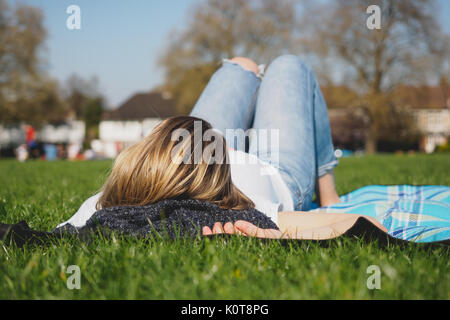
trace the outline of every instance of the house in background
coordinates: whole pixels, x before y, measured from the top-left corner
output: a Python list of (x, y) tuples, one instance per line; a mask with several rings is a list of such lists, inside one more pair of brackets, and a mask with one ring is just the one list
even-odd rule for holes
[(158, 123), (169, 117), (177, 115), (175, 102), (169, 93), (162, 91), (154, 91), (149, 93), (138, 93), (132, 96), (116, 109), (105, 112), (99, 126), (99, 140), (94, 140), (91, 145), (94, 152), (108, 158), (114, 158), (122, 149), (139, 141), (149, 134)]
[[(426, 101), (420, 101), (414, 111), (417, 127), (421, 133), (420, 148), (423, 151), (427, 153), (432, 153), (438, 146), (448, 144), (450, 135), (450, 87), (443, 88), (443, 87), (436, 86), (426, 88), (426, 92), (421, 95), (426, 98)], [(410, 89), (410, 93), (414, 99), (414, 92)], [(416, 100), (420, 100), (417, 97)]]
[(361, 109), (357, 108), (335, 108), (331, 109), (328, 109), (328, 113), (331, 129), (333, 143), (335, 148), (352, 150), (354, 151), (359, 150), (363, 150), (365, 145), (366, 132), (368, 125), (368, 120)]
[[(420, 141), (418, 141), (418, 147), (422, 152), (431, 153), (435, 150), (437, 146), (448, 144), (450, 135), (450, 97), (450, 88), (446, 90), (436, 86), (432, 87), (422, 86), (424, 87), (402, 86), (397, 90), (397, 104), (409, 110), (414, 117), (416, 126), (420, 134)], [(360, 108), (346, 108), (340, 107), (334, 103), (332, 94), (327, 94), (324, 99), (335, 107), (328, 110), (333, 139), (336, 147), (353, 150), (359, 150), (364, 149), (366, 132), (368, 124), (368, 120)]]
[(418, 128), (422, 135), (420, 143), (420, 148), (427, 153), (431, 153), (435, 150), (437, 146), (448, 144), (448, 139), (450, 135), (450, 100), (448, 108), (432, 109), (420, 109), (415, 111), (415, 116)]
[(38, 131), (37, 138), (39, 140), (46, 143), (52, 143), (56, 144), (58, 143), (77, 144), (82, 145), (85, 137), (85, 122), (78, 120), (73, 120), (57, 125), (48, 124), (44, 126)]

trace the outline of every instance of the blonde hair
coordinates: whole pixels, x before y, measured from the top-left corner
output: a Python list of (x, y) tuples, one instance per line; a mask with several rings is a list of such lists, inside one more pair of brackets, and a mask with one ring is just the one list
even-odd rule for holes
[[(194, 152), (183, 154), (184, 158), (188, 157), (188, 161), (174, 161), (173, 156), (174, 147), (192, 151), (199, 146), (194, 145), (194, 139), (184, 139), (178, 143), (172, 138), (172, 134), (179, 128), (189, 133), (190, 138), (194, 136), (195, 121), (201, 121), (201, 130), (204, 131), (212, 128), (208, 122), (198, 118), (187, 116), (179, 116), (165, 119), (144, 139), (121, 152), (115, 161), (111, 172), (102, 189), (102, 194), (97, 204), (97, 209), (118, 206), (141, 205), (148, 205), (164, 199), (193, 199), (209, 201), (218, 205), (223, 208), (237, 210), (254, 208), (254, 203), (232, 183), (230, 166), (228, 161), (210, 163), (206, 161), (194, 162)], [(223, 155), (227, 158), (227, 150), (225, 140), (220, 135)], [(201, 145), (203, 150), (209, 146), (214, 141), (205, 141), (201, 138)]]

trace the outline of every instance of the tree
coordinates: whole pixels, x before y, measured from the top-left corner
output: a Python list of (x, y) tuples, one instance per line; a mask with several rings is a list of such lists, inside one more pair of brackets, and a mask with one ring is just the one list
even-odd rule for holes
[(85, 122), (86, 128), (86, 135), (85, 142), (87, 146), (93, 139), (98, 138), (99, 133), (99, 129), (98, 127), (104, 111), (104, 99), (100, 93), (98, 80), (95, 76), (88, 79), (85, 79), (76, 74), (72, 74), (67, 80), (64, 90), (65, 101), (72, 115), (77, 119), (81, 119)]
[(66, 114), (66, 110), (60, 99), (58, 84), (42, 72), (42, 60), (41, 53), (46, 36), (46, 31), (43, 24), (43, 15), (40, 9), (21, 4), (11, 8), (5, 0), (0, 0), (0, 122), (12, 122), (25, 121), (30, 123), (39, 124), (45, 121), (58, 121), (64, 118)]
[(30, 76), (36, 75), (39, 71), (39, 65), (40, 61), (39, 52), (42, 48), (43, 43), (46, 37), (46, 32), (43, 23), (43, 15), (40, 9), (21, 4), (13, 9), (8, 6), (6, 0), (0, 0), (0, 83), (4, 84), (12, 81), (15, 74), (20, 73)]
[(4, 99), (1, 105), (0, 121), (13, 123), (24, 122), (38, 126), (47, 122), (60, 122), (64, 121), (67, 115), (67, 110), (65, 105), (59, 94), (59, 90), (58, 83), (47, 78), (45, 81), (27, 83), (23, 81), (15, 82), (14, 85), (9, 84), (8, 88), (10, 93), (14, 95), (14, 99)]
[(84, 118), (85, 110), (91, 100), (103, 101), (100, 93), (98, 87), (98, 80), (95, 76), (88, 79), (84, 79), (84, 78), (76, 74), (71, 74), (68, 78), (63, 89), (63, 94), (70, 110), (73, 114), (75, 118), (80, 119)]
[(180, 112), (188, 113), (195, 103), (208, 80), (223, 58), (231, 58), (235, 56), (246, 56), (263, 63), (277, 55), (287, 52), (295, 45), (297, 9), (295, 0), (205, 0), (193, 8), (189, 15), (190, 19), (185, 29), (172, 32), (169, 38), (169, 43), (160, 60), (166, 74), (166, 86), (174, 95)]
[(435, 45), (435, 53), (432, 57), (432, 69), (437, 76), (439, 80), (439, 85), (441, 89), (442, 93), (442, 106), (446, 106), (449, 107), (450, 96), (448, 94), (450, 86), (450, 35), (444, 35)]
[(104, 107), (103, 98), (99, 97), (90, 98), (87, 103), (84, 109), (83, 119), (86, 125), (86, 142), (89, 142), (99, 137), (99, 124), (101, 120), (104, 111)]
[[(425, 81), (428, 56), (433, 55), (437, 38), (441, 40), (442, 36), (437, 19), (437, 8), (434, 0), (337, 0), (320, 4), (310, 4), (309, 9), (305, 11), (302, 21), (303, 30), (302, 41), (303, 45), (322, 57), (332, 57), (339, 69), (333, 72), (345, 74), (345, 81), (361, 94), (359, 104), (365, 111), (369, 119), (366, 141), (366, 151), (372, 153), (376, 151), (377, 141), (381, 133), (386, 131), (386, 124), (391, 122), (393, 116), (398, 116), (400, 121), (404, 114), (399, 107), (394, 111), (388, 109), (392, 107), (388, 96), (398, 83), (411, 84)], [(381, 29), (370, 30), (365, 24), (369, 16), (366, 11), (370, 5), (378, 5), (381, 9)]]
[(321, 85), (321, 90), (327, 105), (328, 109), (342, 109), (356, 107), (358, 106), (358, 101), (359, 97), (358, 93), (349, 87), (345, 85), (335, 85), (330, 84), (326, 85)]

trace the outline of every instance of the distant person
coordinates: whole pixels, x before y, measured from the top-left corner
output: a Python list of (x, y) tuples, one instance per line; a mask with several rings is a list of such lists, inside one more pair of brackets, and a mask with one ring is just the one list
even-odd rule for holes
[(66, 146), (64, 144), (60, 143), (59, 142), (56, 146), (57, 150), (57, 158), (63, 160), (67, 159), (67, 153)]
[(29, 157), (32, 158), (38, 158), (41, 156), (38, 143), (37, 144), (36, 137), (36, 132), (33, 126), (29, 125), (25, 125), (26, 144), (28, 149)]
[(80, 143), (72, 143), (68, 145), (67, 152), (67, 156), (69, 160), (74, 160), (78, 159), (80, 154), (82, 150), (82, 147)]
[(34, 128), (30, 125), (25, 125), (26, 141), (28, 148), (32, 149), (36, 147), (36, 133)]
[(23, 144), (16, 148), (16, 156), (19, 162), (25, 162), (28, 158), (28, 154), (27, 145)]
[(35, 132), (34, 128), (30, 125), (25, 125), (26, 139), (27, 144), (30, 148), (35, 142)]
[(45, 144), (43, 148), (44, 148), (45, 160), (50, 161), (54, 161), (58, 159), (58, 147), (53, 144), (47, 143), (49, 144)]
[(93, 160), (96, 159), (96, 155), (94, 151), (92, 149), (88, 149), (82, 154), (83, 158), (84, 159), (89, 160)]

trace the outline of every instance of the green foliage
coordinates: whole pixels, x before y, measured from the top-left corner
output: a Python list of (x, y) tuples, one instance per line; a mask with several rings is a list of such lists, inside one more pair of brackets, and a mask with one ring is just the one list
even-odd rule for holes
[(450, 143), (448, 143), (446, 144), (437, 146), (435, 152), (440, 153), (450, 153)]
[(172, 79), (167, 87), (173, 94), (176, 100), (177, 106), (177, 111), (181, 114), (189, 114), (209, 80), (217, 68), (217, 64), (206, 64), (197, 66), (181, 71), (176, 74), (174, 74)]
[[(450, 278), (449, 271), (449, 249), (441, 248), (426, 251), (419, 246), (379, 248), (375, 243), (367, 245), (355, 240), (335, 240), (331, 248), (321, 248), (310, 244), (281, 246), (277, 241), (262, 242), (253, 238), (233, 237), (229, 239), (168, 240), (157, 239), (146, 242), (128, 238), (116, 237), (113, 241), (100, 238), (89, 244), (70, 239), (63, 240), (47, 248), (22, 248), (0, 245), (0, 299), (129, 299), (133, 298), (148, 299), (353, 299), (448, 299)], [(86, 198), (96, 192), (105, 179), (111, 162), (46, 162), (34, 161), (23, 163), (0, 160), (0, 222), (13, 223), (26, 219), (33, 228), (49, 230), (72, 215)], [(337, 190), (342, 194), (368, 184), (450, 184), (449, 176), (445, 174), (450, 159), (448, 155), (410, 155), (404, 156), (381, 155), (342, 159), (336, 170)], [(381, 290), (367, 290), (367, 266), (374, 264), (381, 267)], [(81, 290), (69, 290), (66, 286), (67, 277), (66, 268), (70, 265), (78, 265), (81, 270)]]
[(85, 121), (86, 129), (86, 144), (89, 145), (92, 140), (99, 137), (99, 124), (102, 118), (103, 112), (104, 112), (103, 99), (99, 97), (94, 98), (89, 98), (83, 111), (83, 115), (82, 119)]
[(66, 81), (65, 90), (65, 102), (75, 118), (82, 120), (84, 120), (86, 126), (85, 147), (89, 148), (91, 140), (98, 138), (99, 130), (99, 126), (104, 110), (104, 98), (100, 93), (98, 87), (98, 80), (95, 76), (88, 79), (83, 78), (76, 74), (72, 74)]
[(84, 110), (83, 118), (87, 127), (98, 126), (101, 120), (103, 112), (104, 111), (103, 102), (101, 98), (93, 98), (88, 101), (88, 102)]
[(59, 95), (59, 90), (57, 82), (48, 78), (42, 71), (43, 61), (41, 52), (47, 34), (43, 21), (43, 14), (40, 9), (23, 4), (17, 4), (12, 7), (4, 0), (0, 0), (0, 122), (18, 122), (23, 121), (34, 124), (38, 124), (63, 120), (67, 114), (67, 110)]
[(0, 122), (15, 123), (23, 121), (38, 126), (50, 122), (59, 122), (64, 121), (68, 113), (66, 106), (58, 92), (59, 88), (57, 82), (49, 79), (41, 79), (35, 78), (28, 82), (21, 81), (9, 84), (8, 90), (12, 90), (17, 97), (13, 100), (2, 99), (0, 92)]
[[(326, 58), (331, 59), (336, 64), (330, 65), (326, 73), (332, 75), (333, 69), (341, 75), (340, 84), (347, 84), (360, 94), (358, 103), (365, 111), (369, 121), (366, 142), (366, 151), (373, 154), (376, 150), (377, 141), (383, 139), (383, 134), (388, 132), (393, 136), (400, 132), (391, 132), (390, 127), (402, 127), (400, 133), (408, 131), (408, 124), (397, 110), (406, 106), (393, 104), (391, 94), (397, 85), (414, 85), (427, 83), (427, 77), (439, 77), (448, 60), (448, 36), (441, 30), (438, 19), (438, 9), (434, 0), (338, 0), (334, 1), (318, 1), (304, 12), (302, 23), (304, 36), (302, 42), (313, 55), (319, 56), (319, 64), (326, 63)], [(368, 16), (365, 11), (369, 5), (378, 5), (381, 9), (381, 29), (371, 30), (364, 25)], [(432, 69), (429, 65), (436, 65)]]

